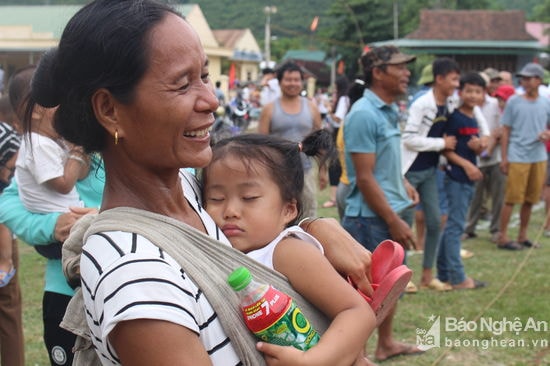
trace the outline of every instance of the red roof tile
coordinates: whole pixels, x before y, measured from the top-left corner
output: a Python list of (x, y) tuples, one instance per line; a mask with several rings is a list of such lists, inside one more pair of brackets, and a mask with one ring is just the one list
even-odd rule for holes
[(418, 29), (405, 37), (410, 39), (451, 40), (463, 40), (518, 41), (535, 40), (525, 29), (525, 17), (523, 11), (516, 10), (506, 11), (476, 10), (422, 10), (420, 16), (420, 23)]

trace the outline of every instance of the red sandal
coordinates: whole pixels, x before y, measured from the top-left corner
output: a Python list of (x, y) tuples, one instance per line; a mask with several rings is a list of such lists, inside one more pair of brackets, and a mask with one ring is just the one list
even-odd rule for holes
[(375, 314), (377, 327), (385, 319), (389, 312), (394, 306), (405, 289), (412, 276), (412, 271), (405, 265), (403, 265), (404, 253), (402, 246), (397, 243), (390, 240), (386, 240), (379, 244), (373, 253), (371, 259), (371, 272), (373, 293), (372, 298), (360, 291), (348, 276), (349, 282), (371, 306)]

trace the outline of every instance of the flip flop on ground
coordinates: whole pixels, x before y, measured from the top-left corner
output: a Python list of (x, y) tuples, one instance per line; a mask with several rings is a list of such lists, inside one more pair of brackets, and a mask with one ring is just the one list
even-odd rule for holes
[(516, 242), (510, 241), (508, 241), (508, 242), (500, 244), (497, 244), (497, 248), (505, 250), (509, 250), (514, 251), (523, 250), (524, 248), (522, 245)]
[(474, 289), (483, 288), (487, 286), (487, 283), (476, 279), (472, 279), (473, 283), (473, 287), (460, 287), (463, 285), (459, 285), (457, 288), (456, 284), (453, 288), (455, 290), (467, 290)]
[(16, 273), (16, 269), (12, 266), (11, 270), (7, 272), (2, 270), (0, 270), (0, 288), (7, 286), (15, 274)]
[(453, 290), (453, 288), (450, 284), (443, 282), (436, 278), (432, 278), (432, 280), (427, 284), (422, 284), (420, 285), (420, 289), (428, 289), (438, 291), (449, 291)]
[(529, 248), (533, 247), (534, 248), (538, 248), (541, 246), (537, 243), (534, 243), (529, 240), (523, 240), (525, 241), (521, 241), (519, 244), (524, 247)]
[(418, 292), (418, 289), (416, 285), (411, 281), (409, 281), (405, 289), (405, 293), (410, 294), (414, 294)]
[(462, 259), (468, 259), (474, 256), (474, 253), (471, 251), (464, 249), (460, 249), (460, 255)]

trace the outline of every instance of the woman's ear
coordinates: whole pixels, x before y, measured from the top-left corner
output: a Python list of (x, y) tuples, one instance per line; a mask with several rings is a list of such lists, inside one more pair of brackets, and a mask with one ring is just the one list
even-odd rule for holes
[(283, 213), (285, 220), (286, 224), (296, 219), (298, 215), (298, 209), (297, 200), (293, 199), (289, 202), (285, 203), (284, 207), (283, 208)]
[(111, 92), (104, 88), (100, 88), (91, 97), (92, 106), (96, 117), (99, 123), (108, 131), (110, 135), (114, 137), (116, 135), (118, 139), (124, 135), (123, 127), (119, 122), (117, 106), (118, 104)]

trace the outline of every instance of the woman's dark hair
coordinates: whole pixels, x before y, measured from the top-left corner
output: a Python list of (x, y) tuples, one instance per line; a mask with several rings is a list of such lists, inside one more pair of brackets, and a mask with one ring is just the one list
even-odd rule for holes
[(109, 90), (116, 99), (123, 103), (132, 103), (136, 86), (148, 68), (150, 46), (148, 42), (151, 29), (163, 20), (168, 13), (182, 16), (166, 4), (153, 0), (96, 0), (86, 5), (75, 14), (64, 29), (58, 48), (51, 50), (42, 57), (32, 82), (32, 98), (39, 104), (45, 107), (59, 106), (55, 115), (54, 126), (60, 135), (69, 141), (81, 146), (87, 151), (101, 151), (105, 145), (107, 132), (97, 121), (91, 103), (91, 98), (94, 92), (101, 88)]
[[(302, 194), (304, 183), (304, 174), (300, 151), (308, 156), (317, 157), (320, 167), (335, 158), (335, 149), (331, 133), (323, 128), (310, 134), (299, 144), (275, 136), (256, 134), (244, 134), (221, 140), (212, 147), (213, 154), (211, 164), (228, 156), (234, 156), (240, 158), (248, 170), (252, 169), (253, 163), (258, 162), (264, 166), (280, 190), (283, 201), (288, 202), (296, 199), (298, 210), (297, 218), (288, 225), (296, 224), (303, 211)], [(202, 186), (206, 188), (208, 177), (208, 166), (201, 173)]]
[(335, 85), (336, 87), (336, 98), (334, 99), (334, 103), (332, 107), (332, 111), (337, 111), (336, 110), (340, 97), (344, 96), (347, 94), (349, 86), (349, 82), (346, 76), (341, 76), (336, 79)]

